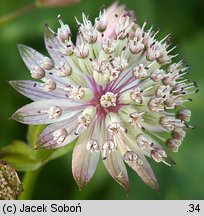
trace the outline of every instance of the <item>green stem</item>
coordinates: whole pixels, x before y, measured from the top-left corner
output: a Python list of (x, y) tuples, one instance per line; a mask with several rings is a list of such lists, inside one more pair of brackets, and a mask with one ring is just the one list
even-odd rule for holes
[(15, 18), (19, 16), (27, 13), (35, 9), (36, 8), (36, 4), (34, 3), (27, 5), (21, 8), (16, 10), (16, 11), (10, 13), (4, 16), (0, 17), (0, 24), (3, 24), (14, 19)]
[(34, 171), (30, 171), (25, 173), (23, 180), (23, 186), (24, 192), (19, 196), (19, 200), (30, 200), (32, 197), (33, 192), (35, 185), (37, 181), (38, 176), (41, 170), (41, 168), (38, 169)]

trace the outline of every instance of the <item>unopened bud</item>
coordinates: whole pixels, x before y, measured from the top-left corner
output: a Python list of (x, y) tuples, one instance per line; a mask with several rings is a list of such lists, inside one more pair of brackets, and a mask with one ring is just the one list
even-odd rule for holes
[(33, 69), (32, 71), (31, 69), (31, 77), (35, 79), (41, 79), (45, 77), (45, 71), (43, 70), (44, 69), (38, 66), (33, 66), (35, 65), (31, 66)]
[(179, 140), (183, 141), (184, 137), (185, 137), (186, 133), (184, 130), (180, 129), (178, 130), (173, 130), (172, 133), (172, 137)]
[(186, 110), (182, 110), (177, 113), (177, 117), (183, 121), (185, 122), (189, 122), (191, 117), (191, 111), (189, 110), (184, 109)]
[(44, 88), (45, 91), (50, 92), (56, 89), (56, 82), (53, 80), (49, 79), (45, 81)]
[(181, 141), (173, 138), (171, 138), (167, 140), (166, 143), (168, 148), (174, 152), (177, 152), (180, 145), (181, 145)]
[(43, 61), (42, 61), (41, 65), (44, 70), (49, 70), (53, 69), (54, 65), (54, 64), (53, 60), (47, 57), (44, 57)]

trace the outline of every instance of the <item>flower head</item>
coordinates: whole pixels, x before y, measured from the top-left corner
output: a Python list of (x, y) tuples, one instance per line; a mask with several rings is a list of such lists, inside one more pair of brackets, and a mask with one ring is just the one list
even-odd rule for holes
[(158, 189), (158, 184), (154, 174), (146, 158), (149, 157), (158, 163), (162, 162), (170, 166), (175, 163), (167, 155), (167, 149), (177, 152), (185, 135), (186, 128), (191, 115), (190, 111), (186, 109), (186, 105), (190, 100), (189, 95), (197, 90), (197, 86), (186, 78), (188, 68), (183, 61), (171, 63), (175, 56), (171, 54), (172, 49), (169, 43), (169, 35), (159, 42), (156, 38), (157, 33), (146, 27), (147, 21), (141, 27), (137, 24), (132, 12), (125, 11), (124, 6), (119, 6), (115, 3), (109, 8), (100, 12), (99, 16), (93, 24), (83, 12), (81, 22), (77, 18), (78, 32), (76, 44), (72, 43), (72, 35), (69, 26), (63, 23), (60, 16), (58, 16), (60, 27), (56, 33), (46, 24), (45, 29), (45, 44), (51, 58), (46, 57), (31, 48), (19, 44), (20, 53), (34, 80), (30, 81), (11, 81), (11, 85), (21, 93), (34, 101), (20, 109), (13, 115), (13, 119), (26, 124), (49, 124), (39, 137), (36, 148), (44, 148), (48, 149), (61, 147), (78, 138), (73, 153), (72, 165), (73, 175), (80, 188), (87, 184), (94, 173), (101, 155), (105, 166), (112, 177), (125, 188), (129, 190), (128, 176), (125, 163), (135, 170), (145, 183), (154, 189)]
[(17, 198), (23, 191), (22, 185), (15, 170), (14, 170), (12, 166), (3, 161), (0, 160), (0, 200), (12, 200)]

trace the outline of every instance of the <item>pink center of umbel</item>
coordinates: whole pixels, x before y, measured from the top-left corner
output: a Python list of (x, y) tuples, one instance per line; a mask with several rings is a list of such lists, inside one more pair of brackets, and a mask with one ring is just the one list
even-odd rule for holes
[(111, 112), (118, 112), (118, 111), (121, 107), (123, 104), (120, 103), (118, 97), (119, 99), (119, 91), (116, 90), (111, 88), (111, 85), (107, 85), (104, 89), (104, 87), (99, 85), (92, 79), (93, 80), (89, 80), (91, 85), (92, 90), (94, 94), (94, 98), (91, 100), (90, 104), (95, 107), (97, 108), (97, 115), (103, 118), (105, 118), (106, 115)]

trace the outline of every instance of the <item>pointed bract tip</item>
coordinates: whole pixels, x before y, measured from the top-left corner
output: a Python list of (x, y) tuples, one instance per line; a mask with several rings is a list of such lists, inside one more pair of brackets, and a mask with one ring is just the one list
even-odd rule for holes
[(160, 188), (158, 183), (155, 183), (154, 186), (153, 184), (151, 188), (158, 192), (160, 192)]
[(23, 118), (20, 112), (16, 111), (18, 112), (16, 112), (8, 119), (11, 119), (22, 123), (23, 119)]
[(79, 191), (82, 191), (87, 184), (89, 182), (81, 181), (81, 179), (78, 179), (73, 175), (75, 181), (78, 187)]
[(125, 185), (123, 186), (127, 193), (128, 194), (130, 194), (131, 189), (129, 185)]
[(13, 115), (12, 115), (7, 119), (10, 120), (14, 120), (13, 117)]
[(43, 149), (43, 145), (38, 139), (35, 145), (34, 150), (38, 150)]
[(20, 49), (24, 47), (26, 45), (21, 44), (17, 44), (18, 49)]
[(21, 55), (21, 56), (25, 53), (26, 49), (30, 48), (29, 47), (25, 45), (21, 44), (18, 44), (17, 46), (19, 51)]
[(14, 87), (17, 83), (17, 81), (15, 80), (9, 80), (11, 81), (7, 81), (10, 85)]
[(14, 112), (9, 118), (9, 120), (16, 120), (15, 117), (16, 119), (15, 115), (16, 116)]
[(116, 182), (120, 184), (118, 185), (120, 185), (125, 189), (127, 193), (130, 193), (131, 190), (128, 179), (127, 181), (121, 182), (122, 181), (118, 181)]
[(84, 188), (86, 184), (81, 184), (75, 180), (77, 184), (79, 192), (80, 191), (81, 192)]
[(36, 143), (34, 149), (35, 150), (41, 150), (45, 149), (42, 144)]

